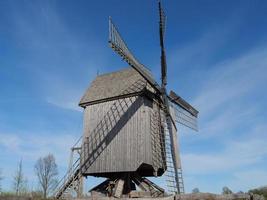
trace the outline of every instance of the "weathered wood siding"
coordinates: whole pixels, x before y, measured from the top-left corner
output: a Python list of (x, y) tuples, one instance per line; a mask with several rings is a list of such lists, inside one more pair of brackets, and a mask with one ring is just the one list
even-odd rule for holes
[[(153, 166), (156, 171), (162, 164), (162, 153), (159, 149), (155, 150), (152, 146), (156, 146), (160, 149), (160, 143), (159, 136), (155, 139), (151, 131), (151, 116), (158, 112), (152, 101), (142, 96), (136, 96), (92, 105), (86, 107), (84, 113), (84, 134), (81, 161), (83, 174), (98, 174), (120, 172), (134, 172), (144, 163)], [(156, 135), (160, 133), (159, 127), (154, 127)], [(152, 160), (157, 156), (157, 162)]]

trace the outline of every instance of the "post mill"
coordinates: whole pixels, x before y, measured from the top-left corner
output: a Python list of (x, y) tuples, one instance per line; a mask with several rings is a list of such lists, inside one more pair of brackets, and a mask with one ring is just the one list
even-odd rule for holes
[[(99, 195), (117, 197), (158, 197), (163, 196), (167, 193), (160, 187), (151, 181), (146, 177), (156, 177), (164, 175), (166, 177), (168, 193), (179, 194), (184, 193), (184, 188), (181, 163), (179, 151), (177, 128), (176, 123), (184, 125), (192, 129), (197, 130), (197, 123), (198, 111), (173, 91), (168, 94), (166, 89), (167, 81), (167, 68), (164, 44), (165, 23), (166, 19), (160, 0), (159, 2), (159, 25), (161, 56), (161, 85), (158, 84), (147, 67), (140, 63), (131, 52), (120, 35), (110, 17), (109, 22), (109, 43), (111, 48), (118, 54), (129, 64), (129, 68), (124, 69), (116, 72), (97, 76), (91, 84), (81, 99), (79, 104), (84, 110), (84, 133), (80, 140), (81, 145), (75, 145), (72, 149), (70, 166), (68, 172), (59, 184), (55, 193), (56, 198), (62, 198), (72, 191), (76, 191), (79, 197), (82, 193), (83, 177), (93, 176), (106, 178), (106, 180), (89, 191)], [(73, 163), (73, 153), (78, 152), (78, 159)]]

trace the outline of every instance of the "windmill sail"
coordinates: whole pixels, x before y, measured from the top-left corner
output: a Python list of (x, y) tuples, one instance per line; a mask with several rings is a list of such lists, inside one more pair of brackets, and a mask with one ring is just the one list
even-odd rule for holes
[(169, 103), (171, 107), (173, 110), (172, 115), (174, 120), (178, 123), (188, 127), (196, 131), (198, 130), (197, 119), (198, 115), (198, 111), (183, 99), (176, 94), (175, 92), (171, 91), (169, 97)]
[(173, 91), (171, 91), (169, 97), (171, 100), (173, 102), (178, 105), (183, 109), (189, 113), (193, 116), (197, 118), (198, 114), (198, 111), (192, 106), (187, 102), (179, 96)]
[[(178, 148), (177, 139), (176, 125), (175, 124), (173, 115), (172, 115), (174, 108), (169, 100), (166, 92), (167, 78), (167, 66), (165, 50), (164, 43), (164, 38), (166, 21), (166, 17), (163, 10), (161, 5), (161, 1), (159, 1), (159, 14), (160, 18), (159, 27), (160, 40), (161, 54), (161, 63), (162, 93), (163, 104), (165, 112), (167, 127), (167, 131), (165, 134), (165, 139), (166, 141), (170, 140), (169, 146), (170, 150), (171, 158), (168, 159), (169, 155), (167, 153), (169, 149), (166, 149), (167, 165), (167, 184), (170, 192), (179, 194), (184, 192), (183, 178), (182, 177), (181, 168), (180, 153)], [(168, 148), (168, 146), (166, 143), (166, 148)]]
[(116, 27), (113, 23), (110, 17), (109, 20), (109, 42), (112, 49), (117, 53), (132, 67), (143, 77), (147, 80), (150, 85), (156, 89), (156, 91), (160, 92), (161, 90), (160, 86), (158, 84), (153, 77), (153, 76), (149, 70), (135, 58), (120, 35)]
[(175, 122), (183, 125), (196, 131), (198, 131), (197, 117), (193, 116), (188, 112), (183, 109), (183, 108), (176, 104), (172, 102), (169, 102), (171, 106), (174, 110), (172, 115)]

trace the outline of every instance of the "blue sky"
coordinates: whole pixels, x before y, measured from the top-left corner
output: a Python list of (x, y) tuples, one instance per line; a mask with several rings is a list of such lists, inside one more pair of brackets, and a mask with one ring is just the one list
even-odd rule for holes
[[(129, 46), (139, 60), (151, 69), (156, 78), (160, 77), (158, 29), (158, 17), (156, 0), (134, 1), (111, 0), (85, 1), (41, 1), (5, 0), (0, 2), (0, 166), (4, 179), (1, 184), (5, 190), (10, 190), (14, 173), (19, 160), (23, 160), (24, 173), (27, 177), (30, 188), (36, 188), (36, 178), (33, 172), (33, 166), (39, 157), (51, 153), (55, 155), (60, 171), (60, 176), (64, 174), (68, 164), (69, 148), (82, 134), (83, 111), (78, 106), (79, 100), (85, 90), (97, 74), (109, 72), (124, 68), (128, 66), (108, 47), (108, 15), (112, 17)], [(196, 133), (179, 126), (182, 165), (184, 173), (185, 188), (188, 193), (196, 187), (203, 191), (220, 193), (223, 186), (228, 186), (234, 191), (245, 190), (267, 184), (267, 113), (267, 96), (266, 92), (267, 80), (267, 2), (262, 0), (215, 1), (211, 0), (189, 1), (176, 1), (164, 0), (164, 6), (168, 17), (167, 22), (166, 42), (168, 65), (168, 88), (173, 90), (190, 102), (200, 111), (199, 132)], [(101, 180), (87, 178), (87, 188)], [(157, 179), (158, 184), (163, 182)]]

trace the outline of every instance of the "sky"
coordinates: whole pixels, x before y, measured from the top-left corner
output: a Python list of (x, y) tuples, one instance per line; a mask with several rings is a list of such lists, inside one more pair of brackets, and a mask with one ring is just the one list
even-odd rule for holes
[[(38, 183), (33, 169), (37, 159), (51, 153), (55, 155), (59, 170), (59, 178), (65, 174), (69, 163), (70, 148), (83, 133), (83, 110), (77, 104), (91, 81), (98, 75), (126, 68), (127, 64), (108, 47), (108, 17), (111, 16), (129, 47), (137, 58), (152, 71), (156, 79), (160, 80), (160, 55), (158, 29), (158, 9), (156, 0), (97, 0), (84, 1), (56, 0), (1, 0), (0, 5), (0, 168), (4, 178), (1, 184), (4, 190), (9, 191), (12, 187), (12, 182), (18, 163), (22, 159), (24, 173), (28, 180), (29, 189), (35, 189)], [(265, 111), (267, 107), (267, 2), (263, 0), (227, 0), (223, 1), (205, 0), (188, 0), (178, 1), (164, 0), (164, 6), (167, 17), (166, 44), (168, 71), (168, 90), (172, 89), (199, 110), (199, 132), (194, 132), (179, 125), (179, 140), (186, 193), (197, 187), (203, 192), (221, 193), (222, 187), (227, 186), (236, 192), (267, 185), (267, 115)], [(102, 180), (88, 177), (85, 184), (88, 189)], [(158, 178), (154, 181), (164, 187), (163, 178)]]

